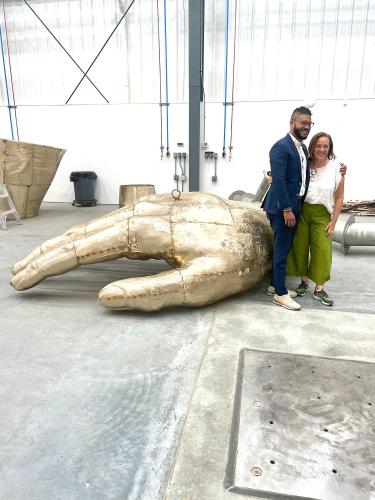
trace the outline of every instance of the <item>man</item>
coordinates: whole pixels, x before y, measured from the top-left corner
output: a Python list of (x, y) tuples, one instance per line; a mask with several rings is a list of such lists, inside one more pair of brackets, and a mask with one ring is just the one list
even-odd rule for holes
[(272, 281), (267, 293), (274, 294), (273, 302), (278, 305), (291, 310), (299, 310), (302, 306), (293, 300), (291, 295), (296, 296), (296, 292), (288, 292), (285, 283), (285, 273), (288, 253), (291, 247), (301, 209), (301, 205), (308, 188), (310, 173), (308, 167), (308, 152), (306, 146), (303, 142), (308, 136), (313, 124), (311, 120), (311, 111), (306, 107), (301, 106), (295, 109), (292, 114), (290, 121), (290, 131), (286, 136), (275, 143), (269, 152), (272, 180), (272, 184), (262, 204), (269, 220), (274, 234), (274, 249), (273, 258)]

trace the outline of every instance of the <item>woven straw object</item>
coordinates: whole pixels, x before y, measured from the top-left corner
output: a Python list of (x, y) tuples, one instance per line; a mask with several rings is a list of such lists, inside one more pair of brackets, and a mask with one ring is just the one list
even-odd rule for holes
[(66, 150), (53, 147), (4, 139), (0, 139), (0, 178), (4, 183), (18, 213), (21, 218), (30, 218), (38, 215), (41, 203), (56, 173), (57, 169)]

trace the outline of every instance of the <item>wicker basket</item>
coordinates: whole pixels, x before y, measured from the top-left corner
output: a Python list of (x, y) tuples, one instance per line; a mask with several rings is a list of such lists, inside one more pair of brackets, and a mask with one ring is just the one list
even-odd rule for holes
[(41, 203), (56, 173), (57, 169), (66, 150), (47, 146), (9, 140), (0, 139), (0, 178), (4, 183), (20, 217), (23, 218), (30, 218), (38, 215)]

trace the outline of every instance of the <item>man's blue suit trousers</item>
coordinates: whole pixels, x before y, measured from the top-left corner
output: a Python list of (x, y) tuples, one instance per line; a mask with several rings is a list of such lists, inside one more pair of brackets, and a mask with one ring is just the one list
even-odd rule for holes
[[(285, 283), (285, 275), (288, 255), (291, 247), (296, 230), (296, 225), (290, 228), (285, 225), (284, 216), (282, 215), (276, 215), (266, 214), (269, 220), (274, 234), (274, 249), (273, 256), (272, 279), (271, 284), (275, 289), (277, 295), (284, 295), (288, 293)], [(295, 214), (298, 221), (299, 214)]]

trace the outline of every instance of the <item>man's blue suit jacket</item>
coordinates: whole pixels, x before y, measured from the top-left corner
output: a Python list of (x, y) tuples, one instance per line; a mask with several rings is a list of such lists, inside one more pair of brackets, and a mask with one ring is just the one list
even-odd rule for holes
[[(282, 210), (291, 207), (295, 214), (299, 214), (300, 208), (300, 202), (299, 198), (302, 181), (301, 168), (301, 162), (299, 154), (291, 137), (288, 133), (286, 136), (275, 143), (271, 149), (269, 154), (272, 176), (272, 184), (264, 199), (262, 206), (266, 212), (272, 215), (282, 215)], [(307, 167), (306, 176), (306, 185), (305, 194), (306, 194), (310, 178), (310, 171)], [(308, 152), (306, 147), (303, 143), (303, 150), (306, 157), (306, 163), (308, 166)]]

